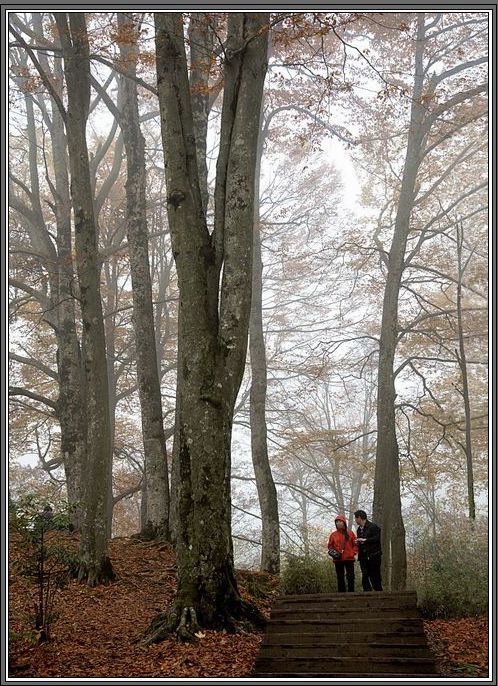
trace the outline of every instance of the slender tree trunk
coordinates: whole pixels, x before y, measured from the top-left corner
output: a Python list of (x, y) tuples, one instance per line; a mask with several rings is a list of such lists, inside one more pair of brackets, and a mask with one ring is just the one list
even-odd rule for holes
[(263, 142), (260, 132), (255, 178), (255, 205), (253, 257), (252, 296), (249, 330), (250, 360), (251, 370), (250, 407), (251, 451), (262, 521), (262, 549), (260, 567), (261, 571), (277, 575), (280, 570), (280, 531), (277, 493), (272, 474), (268, 456), (266, 414), (267, 371), (262, 312), (263, 270), (261, 247), (259, 200), (259, 182)]
[(372, 450), (371, 439), (369, 435), (369, 431), (371, 424), (373, 409), (373, 400), (372, 395), (375, 391), (372, 383), (368, 386), (368, 390), (365, 386), (365, 398), (363, 408), (361, 428), (362, 436), (361, 440), (360, 455), (358, 460), (354, 467), (351, 490), (350, 513), (350, 518), (349, 527), (352, 528), (354, 512), (359, 508), (360, 502), (361, 492), (367, 469), (370, 451)]
[[(111, 453), (114, 457), (115, 441), (115, 421), (117, 398), (117, 382), (115, 365), (116, 355), (116, 322), (114, 313), (118, 306), (118, 293), (119, 287), (118, 280), (117, 259), (116, 255), (111, 255), (109, 259), (104, 263), (105, 285), (106, 296), (104, 300), (104, 329), (106, 344), (107, 374), (109, 394), (109, 424)], [(107, 497), (109, 502), (106, 531), (108, 539), (112, 538), (113, 509), (114, 505), (113, 496), (113, 484), (111, 479), (108, 485), (108, 493)]]
[(87, 455), (84, 496), (84, 518), (80, 543), (80, 579), (85, 578), (90, 586), (113, 579), (114, 575), (107, 549), (107, 529), (109, 502), (108, 493), (112, 464), (106, 352), (100, 288), (100, 267), (97, 248), (97, 232), (94, 212), (86, 136), (86, 128), (90, 99), (90, 72), (88, 39), (84, 14), (79, 13), (55, 13), (62, 46), (68, 101), (66, 121), (71, 178), (71, 192), (74, 215), (76, 260), (83, 331), (84, 351), (83, 361), (86, 385), (87, 432)]
[(464, 404), (465, 426), (465, 442), (464, 451), (466, 459), (467, 484), (469, 517), (471, 521), (475, 521), (476, 514), (474, 488), (473, 465), (471, 425), (472, 421), (471, 414), (465, 345), (462, 315), (462, 281), (465, 268), (463, 264), (462, 254), (463, 242), (463, 226), (461, 222), (457, 222), (457, 250), (458, 272), (457, 290), (456, 297), (459, 349), (457, 352), (457, 357), (461, 373), (462, 381), (462, 396)]
[(220, 151), (217, 165), (215, 223), (213, 235), (207, 229), (199, 180), (183, 31), (182, 16), (176, 12), (155, 14), (158, 87), (168, 195), (168, 215), (180, 293), (176, 440), (179, 475), (177, 554), (178, 566), (177, 596), (168, 620), (151, 627), (147, 641), (158, 640), (174, 628), (185, 638), (191, 638), (198, 625), (232, 629), (241, 618), (262, 621), (259, 613), (241, 600), (234, 574), (231, 523), (230, 477), (231, 471), (230, 446), (234, 405), (244, 371), (250, 308), (254, 199), (254, 178), (260, 107), (266, 67), (267, 14), (229, 14)]
[[(304, 557), (308, 557), (310, 554), (309, 528), (308, 513), (308, 502), (306, 497), (304, 494), (300, 494), (299, 497), (302, 520), (301, 529), (303, 544)], [(302, 479), (301, 481), (301, 486), (303, 486)]]
[[(406, 562), (405, 535), (401, 512), (399, 454), (395, 423), (395, 399), (394, 360), (399, 332), (398, 321), (398, 302), (411, 214), (416, 193), (415, 186), (421, 159), (421, 154), (425, 131), (423, 126), (425, 109), (421, 100), (424, 76), (422, 59), (425, 45), (424, 14), (418, 15), (418, 30), (415, 63), (415, 77), (406, 155), (392, 241), (388, 259), (387, 277), (384, 293), (379, 352), (377, 413), (377, 443), (373, 511), (373, 520), (382, 528), (383, 564), (383, 576), (385, 584), (396, 590), (406, 587)], [(389, 582), (391, 565), (394, 573)]]
[(436, 496), (434, 483), (431, 481), (429, 488), (430, 488), (430, 500), (432, 508), (432, 515), (430, 518), (430, 523), (432, 534), (433, 541), (436, 542), (437, 540), (437, 531), (436, 527), (437, 517)]
[(267, 380), (266, 357), (262, 321), (262, 268), (260, 234), (259, 227), (256, 222), (254, 231), (253, 282), (250, 331), (250, 358), (252, 375), (250, 397), (251, 451), (262, 520), (262, 550), (260, 567), (262, 571), (278, 575), (280, 567), (280, 531), (277, 493), (269, 462), (267, 444), (267, 430), (265, 413)]
[(56, 216), (58, 259), (58, 300), (57, 359), (59, 378), (58, 414), (61, 431), (61, 449), (64, 460), (68, 503), (75, 508), (71, 518), (75, 530), (80, 530), (82, 522), (82, 513), (84, 473), (86, 468), (86, 404), (82, 379), (81, 353), (75, 322), (75, 292), (76, 288), (72, 252), (71, 219), (71, 208), (67, 162), (67, 148), (62, 119), (56, 107), (53, 106), (53, 127), (51, 133), (56, 192), (58, 200), (56, 204)]
[(169, 485), (165, 435), (164, 431), (154, 323), (146, 210), (146, 188), (145, 143), (140, 127), (136, 75), (138, 52), (137, 46), (138, 30), (135, 22), (126, 15), (118, 13), (118, 28), (126, 37), (126, 41), (120, 42), (120, 57), (127, 76), (122, 78), (123, 102), (121, 125), (126, 149), (127, 167), (126, 196), (127, 200), (127, 228), (133, 299), (133, 320), (137, 358), (137, 375), (141, 412), (145, 467), (143, 489), (146, 493), (146, 515), (142, 533), (151, 538), (161, 537), (169, 539)]

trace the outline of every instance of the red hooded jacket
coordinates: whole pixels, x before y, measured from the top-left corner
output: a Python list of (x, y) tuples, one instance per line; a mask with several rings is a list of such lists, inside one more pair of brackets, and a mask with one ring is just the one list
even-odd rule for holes
[[(339, 561), (353, 561), (357, 552), (357, 548), (355, 545), (356, 535), (353, 531), (348, 529), (347, 530), (348, 538), (346, 539), (344, 532), (337, 529), (330, 534), (328, 545), (328, 549), (335, 548), (336, 550), (343, 551), (342, 556)], [(347, 522), (347, 521), (344, 515), (337, 515), (334, 521), (338, 520), (343, 521), (347, 529)], [(333, 559), (334, 564), (337, 560)]]

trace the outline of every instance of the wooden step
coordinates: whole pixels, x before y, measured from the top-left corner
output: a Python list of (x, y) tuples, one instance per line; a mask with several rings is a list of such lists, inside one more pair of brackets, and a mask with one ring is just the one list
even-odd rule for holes
[(349, 593), (338, 593), (338, 592), (323, 594), (301, 594), (285, 595), (279, 596), (275, 599), (274, 604), (285, 603), (300, 603), (304, 602), (308, 605), (311, 603), (317, 603), (321, 604), (325, 602), (346, 599), (350, 602), (361, 602), (367, 599), (372, 602), (384, 602), (387, 600), (406, 599), (410, 599), (416, 602), (417, 596), (415, 591), (401, 591), (397, 592), (385, 591), (380, 592), (374, 591), (366, 592), (360, 591)]
[(339, 632), (335, 631), (330, 631), (304, 632), (296, 633), (271, 631), (266, 633), (262, 642), (262, 646), (269, 645), (307, 645), (312, 644), (317, 646), (326, 645), (332, 648), (339, 643), (347, 642), (367, 644), (371, 643), (396, 644), (402, 644), (406, 642), (410, 644), (426, 644), (426, 637), (421, 626), (419, 633), (409, 633), (401, 634), (397, 633), (387, 634), (384, 632), (371, 632), (359, 631), (355, 632), (343, 631)]
[(275, 601), (271, 608), (280, 610), (285, 609), (289, 610), (293, 609), (297, 610), (306, 608), (308, 609), (317, 608), (333, 611), (337, 611), (341, 609), (356, 609), (398, 608), (417, 607), (416, 602), (416, 598), (412, 596), (391, 598), (390, 597), (376, 598), (369, 594), (365, 594), (357, 598), (352, 598), (353, 594), (337, 594), (336, 598), (324, 600), (320, 603), (294, 600), (288, 602), (284, 600)]
[(257, 673), (302, 673), (311, 672), (316, 674), (325, 673), (368, 673), (373, 675), (377, 673), (390, 674), (409, 673), (413, 675), (420, 673), (436, 673), (433, 658), (418, 657), (374, 657), (352, 656), (343, 657), (333, 656), (325, 657), (321, 656), (304, 658), (295, 657), (277, 658), (265, 658), (258, 655), (255, 666)]
[[(256, 672), (251, 675), (251, 678), (258, 679), (271, 679), (280, 678), (291, 679), (289, 678), (304, 679), (316, 678), (323, 679), (353, 679), (357, 680), (372, 677), (371, 672), (359, 673), (348, 673), (344, 672), (326, 673), (313, 673), (309, 672), (303, 673), (272, 673)], [(375, 679), (382, 678), (399, 685), (399, 678), (412, 678), (415, 676), (411, 673), (375, 673)], [(421, 673), (416, 675), (416, 680), (425, 678), (433, 680), (439, 676), (433, 672), (425, 674)]]
[(274, 604), (256, 662), (254, 676), (258, 678), (347, 678), (355, 680), (371, 677), (392, 680), (403, 678), (434, 678), (437, 674), (435, 660), (428, 647), (422, 620), (416, 606), (417, 598), (414, 592), (346, 593), (282, 596)]
[(270, 619), (267, 624), (267, 632), (276, 631), (280, 633), (307, 633), (317, 631), (353, 632), (357, 631), (368, 632), (386, 632), (398, 634), (415, 633), (420, 632), (424, 628), (420, 617), (400, 617), (392, 619), (388, 618), (380, 619), (375, 617), (355, 618), (346, 621), (343, 617), (330, 616), (325, 619)]
[[(311, 620), (329, 619), (337, 616), (342, 618), (347, 622), (353, 619), (361, 619), (365, 617), (365, 612), (366, 608), (342, 608), (334, 610), (327, 608), (294, 608), (284, 609), (276, 608), (271, 610), (270, 620), (277, 620), (283, 619)], [(368, 608), (369, 612), (369, 617), (382, 620), (386, 619), (415, 618), (420, 617), (418, 609), (415, 606), (411, 607), (384, 607)]]
[(416, 657), (433, 658), (425, 643), (382, 643), (378, 642), (358, 643), (340, 643), (332, 644), (294, 643), (262, 644), (259, 653), (259, 657), (272, 658), (298, 658), (338, 656), (345, 657), (357, 656), (368, 657)]

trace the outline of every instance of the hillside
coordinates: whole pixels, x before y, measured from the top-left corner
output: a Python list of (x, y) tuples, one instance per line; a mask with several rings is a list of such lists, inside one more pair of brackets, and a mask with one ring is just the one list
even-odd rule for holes
[[(182, 644), (172, 640), (145, 647), (138, 643), (153, 616), (167, 607), (173, 597), (175, 589), (175, 558), (169, 546), (147, 543), (134, 539), (114, 539), (110, 545), (110, 554), (118, 577), (116, 582), (108, 586), (91, 589), (74, 581), (58, 592), (55, 609), (58, 615), (53, 624), (51, 643), (37, 645), (30, 619), (37, 590), (17, 574), (15, 563), (21, 553), (14, 536), (10, 538), (9, 595), (10, 677), (220, 677), (242, 678), (250, 676), (262, 637), (262, 634), (230, 634), (208, 630), (196, 645)], [(438, 657), (442, 674), (449, 676), (482, 676), (487, 674), (487, 619), (426, 621), (426, 628), (431, 646)], [(275, 592), (276, 580), (257, 573), (237, 572), (242, 595), (255, 603), (267, 617)], [(75, 547), (78, 542), (74, 536), (67, 536), (65, 540)]]

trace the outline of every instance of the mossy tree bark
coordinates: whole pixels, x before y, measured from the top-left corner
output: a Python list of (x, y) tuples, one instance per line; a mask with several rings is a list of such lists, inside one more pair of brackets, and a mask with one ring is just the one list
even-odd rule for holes
[[(190, 68), (189, 75), (190, 101), (192, 110), (193, 130), (195, 141), (197, 167), (203, 210), (207, 214), (209, 202), (207, 155), (207, 138), (209, 114), (216, 95), (213, 91), (210, 81), (210, 77), (215, 57), (215, 35), (212, 24), (213, 17), (201, 12), (191, 15), (188, 26), (188, 43), (190, 50)], [(178, 490), (177, 485), (180, 478), (178, 452), (178, 438), (174, 442), (172, 459), (171, 484), (170, 528), (173, 540), (176, 538), (178, 519)]]
[[(51, 134), (56, 193), (58, 201), (56, 205), (56, 217), (58, 260), (57, 278), (58, 292), (57, 363), (59, 375), (58, 415), (61, 429), (61, 450), (64, 461), (68, 502), (75, 507), (72, 517), (73, 525), (77, 531), (81, 528), (82, 518), (83, 489), (87, 450), (86, 439), (86, 402), (80, 346), (75, 321), (75, 278), (72, 251), (71, 218), (71, 205), (67, 164), (67, 145), (63, 121), (57, 108), (53, 106), (52, 129)], [(60, 93), (62, 97), (62, 74), (59, 74)]]
[(168, 196), (168, 216), (179, 284), (178, 365), (175, 452), (178, 457), (178, 515), (176, 545), (178, 568), (178, 591), (171, 613), (151, 626), (146, 641), (158, 640), (173, 629), (183, 638), (192, 638), (199, 626), (233, 630), (240, 621), (261, 622), (262, 618), (256, 610), (242, 601), (235, 581), (231, 533), (230, 452), (233, 412), (245, 365), (251, 293), (254, 196), (254, 180), (261, 99), (267, 63), (268, 17), (267, 13), (229, 14), (224, 69), (224, 93), (215, 194), (215, 224), (212, 233), (208, 230), (200, 186), (182, 18), (180, 13), (155, 14), (156, 33), (157, 76)]

